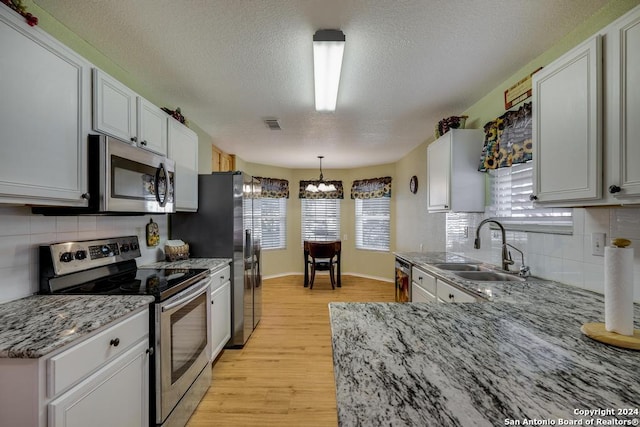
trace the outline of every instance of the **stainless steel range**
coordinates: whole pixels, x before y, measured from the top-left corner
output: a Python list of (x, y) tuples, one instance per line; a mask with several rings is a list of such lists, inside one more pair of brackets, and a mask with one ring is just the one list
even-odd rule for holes
[(211, 296), (209, 271), (205, 269), (160, 269), (138, 268), (135, 259), (141, 255), (137, 236), (122, 237), (85, 241), (55, 243), (40, 247), (40, 292), (50, 294), (84, 294), (127, 295), (138, 294), (155, 296), (155, 301), (150, 308), (150, 340), (153, 352), (150, 361), (150, 425), (164, 426), (184, 426), (211, 383), (210, 354)]

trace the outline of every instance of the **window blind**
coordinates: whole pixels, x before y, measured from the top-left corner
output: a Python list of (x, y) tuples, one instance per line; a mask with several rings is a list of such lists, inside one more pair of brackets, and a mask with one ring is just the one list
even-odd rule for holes
[(301, 214), (302, 240), (331, 241), (340, 239), (340, 199), (301, 199)]
[(355, 220), (356, 248), (381, 251), (388, 251), (390, 247), (390, 197), (381, 197), (369, 199), (355, 199)]
[(263, 249), (286, 249), (286, 198), (265, 198), (261, 200), (261, 222), (262, 244)]
[(517, 164), (507, 168), (502, 168), (489, 171), (489, 183), (491, 195), (491, 204), (489, 208), (491, 216), (499, 220), (506, 225), (510, 225), (510, 229), (518, 229), (526, 231), (543, 231), (544, 227), (555, 228), (557, 232), (571, 232), (572, 226), (572, 208), (548, 208), (537, 206), (528, 198), (533, 192), (533, 161), (527, 163)]

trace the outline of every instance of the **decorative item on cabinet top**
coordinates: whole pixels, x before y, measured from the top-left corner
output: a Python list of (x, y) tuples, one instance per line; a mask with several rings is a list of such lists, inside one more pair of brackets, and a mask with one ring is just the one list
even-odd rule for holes
[(30, 13), (26, 12), (26, 7), (22, 4), (22, 0), (0, 0), (0, 1), (19, 14), (24, 17), (26, 21), (29, 26), (34, 26), (38, 24), (38, 18), (34, 16)]
[(465, 127), (466, 119), (469, 117), (465, 115), (463, 116), (451, 116), (443, 119), (439, 121), (435, 128), (434, 133), (435, 138), (437, 139), (443, 135), (451, 129), (464, 129)]
[(170, 110), (170, 109), (166, 107), (162, 107), (161, 109), (165, 112), (184, 125), (188, 127), (188, 120), (182, 115), (180, 107), (178, 107), (174, 110)]

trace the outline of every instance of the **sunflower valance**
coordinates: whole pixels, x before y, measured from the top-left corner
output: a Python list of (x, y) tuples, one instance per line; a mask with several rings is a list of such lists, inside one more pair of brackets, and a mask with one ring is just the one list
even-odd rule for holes
[(511, 166), (512, 164), (523, 163), (532, 159), (532, 103), (526, 103), (517, 110), (511, 111), (484, 125), (485, 139), (478, 170), (483, 171)]
[(351, 199), (367, 199), (385, 197), (391, 197), (391, 185), (392, 177), (382, 177), (380, 178), (374, 178), (370, 179), (356, 180), (352, 183), (351, 192)]
[(259, 180), (261, 184), (261, 198), (289, 198), (289, 181), (282, 179), (259, 177), (254, 177)]
[[(344, 193), (342, 181), (310, 180), (300, 180), (299, 198), (304, 199), (344, 199)], [(307, 187), (310, 183), (318, 187), (321, 182), (327, 185), (333, 184), (337, 190), (334, 191), (307, 191)]]

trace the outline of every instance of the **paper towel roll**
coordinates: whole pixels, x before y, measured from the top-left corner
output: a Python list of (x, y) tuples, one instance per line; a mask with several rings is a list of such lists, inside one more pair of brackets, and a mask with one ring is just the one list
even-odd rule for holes
[(633, 335), (634, 330), (633, 323), (633, 265), (634, 253), (633, 248), (626, 248), (612, 247), (606, 246), (604, 253), (604, 261), (605, 277), (604, 288), (605, 310), (605, 329), (610, 332), (615, 332), (622, 335)]

